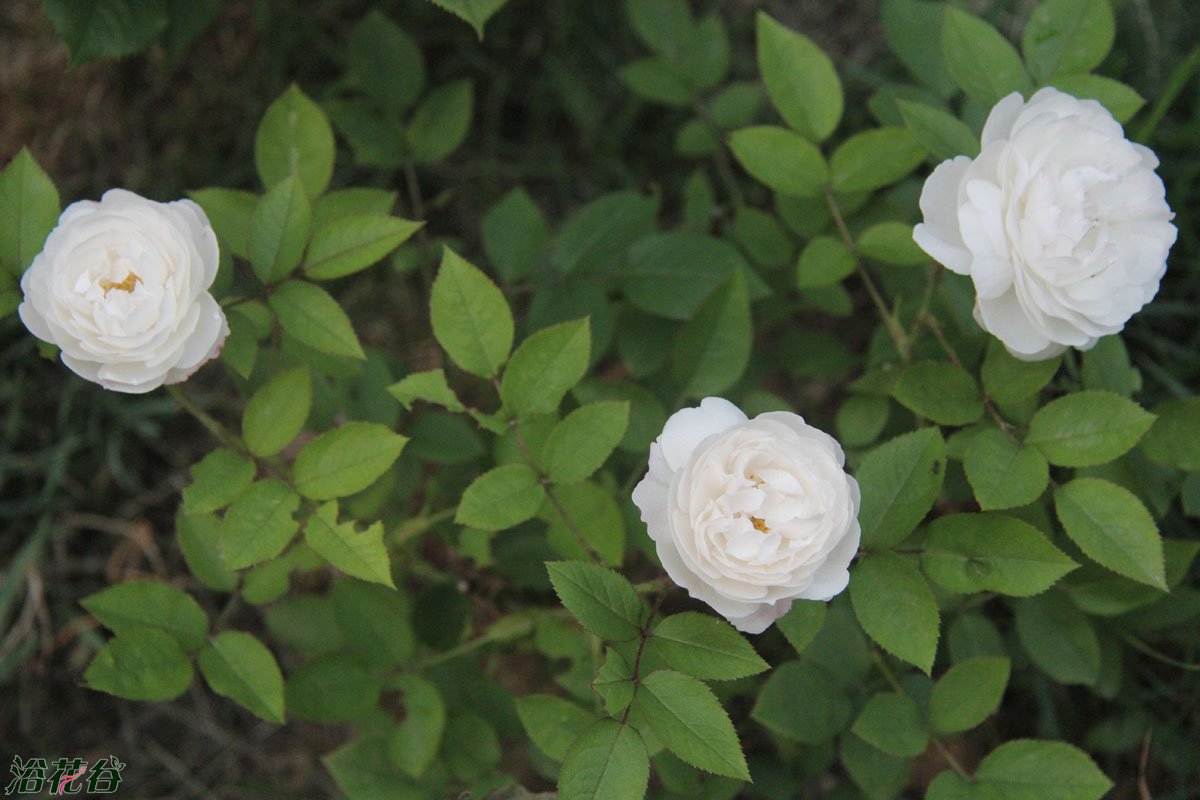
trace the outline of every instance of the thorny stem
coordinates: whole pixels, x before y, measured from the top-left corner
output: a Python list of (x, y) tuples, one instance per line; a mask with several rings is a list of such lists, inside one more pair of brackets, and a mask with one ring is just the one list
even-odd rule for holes
[[(426, 219), (426, 213), (418, 179), (415, 169), (411, 161), (406, 161), (403, 167), (407, 191), (411, 208), (411, 214), (417, 220), (423, 223)], [(429, 260), (430, 252), (430, 240), (425, 226), (423, 225), (417, 231), (417, 240), (422, 256), (420, 260), (420, 267), (427, 295), (433, 284), (433, 276)]]
[(198, 421), (216, 438), (226, 447), (251, 456), (243, 442), (237, 437), (232, 434), (218, 421), (197, 405), (175, 385), (166, 385), (166, 389), (185, 411), (191, 415)]
[(969, 781), (972, 781), (972, 776), (958, 761), (942, 741), (935, 736), (929, 738), (942, 757), (959, 776)]
[(824, 191), (826, 203), (844, 244), (854, 257), (857, 272), (888, 331), (898, 352), (905, 363), (911, 360), (911, 348), (909, 340), (894, 312), (889, 308), (859, 256), (856, 245), (850, 233), (832, 190), (827, 186)]
[(654, 618), (665, 596), (665, 591), (660, 590), (656, 597), (654, 604), (646, 620), (639, 633), (640, 639), (631, 670), (631, 680), (633, 684), (633, 695), (630, 699), (630, 703), (625, 709), (620, 721), (622, 725), (626, 724), (632, 709), (634, 700), (640, 685), (639, 678), (640, 663), (647, 642), (651, 637), (650, 625)]
[(457, 506), (451, 506), (429, 515), (407, 520), (391, 535), (392, 542), (397, 545), (401, 545), (421, 535), (439, 523), (454, 516), (457, 511)]

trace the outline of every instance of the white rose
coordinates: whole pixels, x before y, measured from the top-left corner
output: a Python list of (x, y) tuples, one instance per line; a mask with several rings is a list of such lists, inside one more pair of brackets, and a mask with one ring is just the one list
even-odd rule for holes
[(673, 413), (650, 450), (649, 471), (632, 493), (667, 574), (695, 598), (702, 600), (744, 632), (760, 633), (789, 610), (794, 599), (826, 600), (840, 593), (849, 582), (848, 567), (858, 548), (861, 533), (857, 519), (860, 497), (857, 481), (843, 471), (844, 455), (839, 443), (791, 412), (766, 412), (752, 420), (727, 400), (710, 396), (698, 406)]
[(62, 360), (73, 372), (110, 390), (144, 394), (164, 384), (180, 382), (218, 353), (229, 330), (222, 310), (207, 290), (218, 273), (218, 242), (202, 209), (188, 199), (161, 204), (115, 188), (105, 193), (99, 202), (81, 201), (68, 206), (20, 282), (25, 298), (19, 308), (20, 319), (35, 336), (60, 347)]
[(1100, 337), (1120, 331), (1128, 319), (1155, 296), (1176, 232), (1162, 182), (1154, 171), (1159, 162), (1151, 150), (1125, 139), (1123, 129), (1097, 101), (1076, 99), (1053, 88), (1043, 88), (1026, 103), (1016, 92), (994, 106), (983, 129), (981, 154), (974, 160), (963, 156), (941, 163), (926, 182), (919, 202), (925, 221), (914, 228), (914, 240), (929, 254), (952, 271), (972, 277), (977, 293), (975, 316), (980, 326), (1000, 339), (1012, 355), (1025, 360), (1047, 359), (1070, 347), (1089, 349)]

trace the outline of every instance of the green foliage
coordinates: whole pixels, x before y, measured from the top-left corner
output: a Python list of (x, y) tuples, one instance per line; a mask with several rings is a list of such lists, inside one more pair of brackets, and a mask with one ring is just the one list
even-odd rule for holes
[(756, 674), (767, 670), (768, 666), (745, 639), (728, 625), (714, 618), (693, 612), (683, 612), (663, 619), (653, 630), (652, 643), (667, 664), (677, 670), (702, 679), (728, 680)]
[(658, 670), (647, 675), (642, 681), (634, 700), (635, 708), (643, 714), (655, 735), (667, 748), (684, 761), (705, 771), (749, 781), (750, 777), (733, 725), (713, 694), (703, 683), (685, 674), (669, 670)]
[(1154, 423), (1154, 416), (1146, 412), (1138, 405), (1111, 392), (1090, 390), (1061, 397), (1042, 407), (1030, 421), (1026, 443), (1037, 447), (1052, 465), (1079, 467), (1107, 463), (1131, 449)]
[(437, 276), (431, 291), (430, 312), (433, 331), (438, 342), (456, 364), (469, 373), (486, 378), (495, 376), (508, 358), (514, 335), (513, 320), (507, 302), (493, 283), (482, 272), (447, 248), (444, 252)]
[[(1133, 786), (1142, 732), (1156, 730), (1144, 769), (1169, 791), (1195, 782), (1174, 671), (1188, 668), (1198, 607), (1190, 520), (1200, 515), (1200, 415), (1186, 314), (1194, 292), (1177, 267), (1191, 257), (1184, 143), (1194, 100), (1183, 90), (1199, 62), (1174, 50), (1186, 27), (1145, 49), (1125, 29), (1133, 12), (1106, 2), (1043, 0), (1016, 18), (998, 6), (974, 17), (960, 1), (882, 0), (878, 27), (891, 50), (830, 51), (760, 11), (752, 31), (722, 4), (640, 0), (526, 18), (496, 16), (505, 0), (434, 0), (488, 38), (425, 6), (331, 22), (318, 7), (272, 49), (265, 73), (246, 63), (246, 107), (266, 106), (288, 64), (318, 102), (293, 85), (269, 103), (252, 142), (243, 136), (213, 184), (192, 192), (220, 241), (221, 269), (210, 289), (230, 324), (219, 363), (171, 392), (218, 440), (210, 453), (158, 418), (155, 403), (46, 384), (26, 339), (5, 353), (2, 483), (18, 488), (0, 515), (13, 530), (48, 530), (49, 520), (171, 518), (190, 578), (121, 582), (78, 601), (114, 638), (78, 637), (93, 653), (82, 683), (122, 698), (166, 701), (187, 691), (197, 665), (209, 689), (268, 722), (353, 723), (353, 739), (321, 759), (345, 797), (517, 796), (555, 781), (561, 798), (795, 796), (818, 784), (832, 798), (886, 799), (917, 791), (943, 763), (926, 751), (968, 755), (969, 779), (948, 768), (928, 782), (928, 800), (1096, 800), (1113, 785), (1074, 742), (1086, 745), (1123, 786)], [(980, 126), (999, 99), (1048, 85), (1101, 103), (1158, 154), (1180, 232), (1162, 302), (1085, 352), (1023, 362), (978, 327), (973, 281), (942, 268), (913, 241), (913, 224), (945, 197), (918, 205), (924, 175), (939, 161), (980, 155)], [(674, 579), (720, 583), (723, 537), (682, 510), (722, 508), (725, 475), (706, 474), (696, 495), (674, 480), (664, 509), (629, 501), (671, 413), (722, 393), (750, 414), (788, 408), (836, 436), (860, 493), (861, 550), (851, 564), (848, 597), (796, 601), (770, 632), (748, 638), (702, 603), (710, 587)], [(173, 60), (219, 11), (217, 2), (44, 2), (74, 64), (162, 45)], [(20, 279), (57, 221), (62, 203), (52, 178), (23, 149), (0, 174), (0, 317), (21, 303)], [(140, 449), (197, 456), (178, 511), (153, 507), (165, 478)], [(42, 546), (35, 534), (0, 580), (0, 617), (19, 606)], [(17, 625), (6, 636), (0, 683), (32, 648)], [(60, 590), (49, 588), (54, 629), (74, 630)], [(792, 544), (766, 534), (749, 571)], [(285, 29), (270, 2), (255, 11), (254, 26)], [(759, 600), (790, 602), (763, 578)], [(63, 398), (55, 410), (21, 398)], [(827, 486), (797, 481), (823, 501)], [(1010, 739), (1019, 731), (1063, 740)]]
[(930, 699), (929, 715), (931, 726), (940, 733), (953, 733), (973, 728), (996, 711), (1000, 704), (1010, 675), (1010, 663), (1007, 659), (998, 657), (979, 657), (961, 661), (949, 669), (935, 684)]
[(856, 475), (863, 494), (859, 514), (864, 545), (877, 548), (894, 546), (907, 538), (932, 507), (941, 489), (945, 471), (945, 443), (936, 428), (926, 428), (896, 438), (873, 450), (863, 461)]
[(574, 741), (565, 755), (558, 782), (558, 796), (564, 800), (598, 800), (603, 797), (618, 800), (635, 800), (645, 795), (649, 774), (649, 761), (644, 742), (637, 732), (629, 726), (610, 720), (600, 720)]
[(152, 628), (164, 631), (177, 641), (185, 651), (194, 651), (200, 648), (208, 633), (208, 619), (201, 607), (186, 593), (169, 585), (153, 581), (126, 581), (91, 595), (80, 601), (81, 605), (100, 622), (118, 635), (142, 628)]
[(16, 278), (21, 276), (41, 249), (46, 238), (57, 222), (61, 207), (58, 190), (28, 150), (23, 148), (0, 173), (0, 216), (11, 222), (0, 226), (0, 268)]
[(555, 591), (564, 605), (586, 629), (599, 636), (614, 641), (625, 641), (633, 638), (640, 633), (645, 608), (632, 585), (618, 574), (605, 568), (580, 562), (548, 562), (546, 566)]
[(284, 721), (284, 679), (272, 654), (259, 640), (249, 634), (235, 631), (226, 631), (217, 635), (198, 655), (198, 664), (205, 679), (214, 692), (237, 702), (261, 718), (278, 724)]
[(856, 616), (865, 632), (888, 652), (916, 666), (927, 674), (931, 671), (938, 641), (940, 617), (934, 597), (925, 579), (915, 567), (900, 556), (888, 553), (876, 553), (861, 559), (852, 572), (850, 590)]

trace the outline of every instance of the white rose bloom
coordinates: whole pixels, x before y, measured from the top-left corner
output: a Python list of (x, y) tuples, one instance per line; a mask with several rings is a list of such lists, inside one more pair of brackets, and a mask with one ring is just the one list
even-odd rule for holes
[(59, 346), (63, 362), (75, 373), (112, 391), (143, 394), (164, 384), (182, 381), (218, 353), (229, 330), (222, 310), (207, 290), (217, 274), (219, 253), (216, 237), (202, 209), (189, 199), (161, 204), (115, 188), (105, 193), (99, 202), (81, 201), (68, 206), (20, 282), (25, 299), (18, 309), (21, 320), (36, 337)]
[(844, 455), (839, 443), (791, 412), (770, 412), (751, 419), (724, 398), (705, 398), (699, 406), (674, 413), (650, 449), (649, 471), (632, 493), (667, 574), (695, 598), (702, 600), (744, 632), (760, 633), (790, 609), (793, 599), (828, 600), (847, 587), (849, 566), (861, 540), (858, 514), (860, 495), (857, 481), (843, 471)]
[(1155, 296), (1176, 232), (1162, 182), (1154, 171), (1159, 162), (1152, 151), (1125, 138), (1121, 125), (1096, 101), (1079, 99), (1052, 88), (1043, 88), (1026, 103), (1016, 92), (994, 106), (983, 129), (981, 153), (975, 160), (963, 156), (941, 163), (926, 181), (919, 203), (925, 220), (914, 229), (914, 241), (951, 271), (972, 277), (977, 293), (975, 316), (980, 326), (1000, 339), (1012, 355), (1025, 360), (1047, 359), (1070, 347), (1089, 349), (1100, 337), (1120, 331), (1130, 317)]

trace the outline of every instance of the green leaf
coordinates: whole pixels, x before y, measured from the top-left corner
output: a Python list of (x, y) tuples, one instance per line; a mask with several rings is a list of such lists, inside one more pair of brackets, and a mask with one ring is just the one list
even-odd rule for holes
[(1102, 62), (1112, 48), (1115, 36), (1115, 22), (1112, 8), (1108, 2), (1094, 2), (1090, 0), (1045, 0), (1035, 8), (1025, 27), (1022, 38), (1022, 50), (1027, 64), (1035, 79), (1044, 81), (1060, 74), (1088, 73)]
[(631, 26), (638, 37), (649, 49), (669, 59), (677, 60), (680, 52), (684, 49), (694, 32), (692, 13), (686, 0), (627, 0), (625, 7)]
[(576, 704), (556, 696), (541, 694), (531, 694), (516, 699), (516, 712), (531, 741), (544, 753), (555, 761), (563, 761), (571, 745), (595, 720), (592, 714), (585, 711)]
[(426, 772), (435, 760), (441, 744), (446, 720), (445, 706), (436, 686), (417, 674), (402, 674), (395, 680), (395, 687), (403, 692), (405, 717), (393, 731), (389, 741), (390, 760), (404, 772), (415, 779)]
[(43, 0), (42, 6), (56, 32), (66, 45), (70, 53), (70, 66), (74, 67), (98, 59), (113, 59), (139, 52), (150, 47), (169, 24), (167, 0)]
[(312, 207), (313, 230), (319, 230), (344, 218), (364, 215), (390, 215), (398, 197), (397, 192), (371, 188), (349, 188), (328, 192), (315, 200)]
[(266, 478), (254, 483), (233, 502), (224, 517), (221, 534), (221, 545), (227, 566), (231, 569), (241, 569), (272, 558), (280, 554), (300, 527), (293, 517), (301, 502), (301, 497), (275, 478)]
[(776, 625), (797, 653), (802, 653), (815, 638), (822, 628), (825, 619), (826, 603), (819, 601), (796, 600), (787, 614), (777, 620)]
[(304, 269), (306, 276), (315, 280), (327, 280), (345, 276), (362, 270), (381, 260), (411, 237), (424, 224), (382, 214), (359, 214), (339, 218), (316, 230), (307, 253)]
[(277, 287), (267, 300), (285, 331), (297, 341), (321, 353), (337, 356), (344, 356), (363, 360), (365, 356), (348, 317), (336, 300), (323, 289), (313, 284), (297, 280), (291, 280)]
[(325, 113), (294, 84), (269, 106), (258, 128), (255, 143), (255, 163), (260, 177), (265, 187), (269, 190), (291, 175), (298, 175), (309, 201), (324, 193), (332, 175), (335, 156), (335, 145), (333, 133)]
[(552, 254), (551, 263), (561, 274), (582, 273), (601, 273), (616, 265), (631, 245), (654, 230), (658, 207), (658, 198), (631, 191), (623, 191), (605, 195), (589, 203), (574, 213), (560, 229)]
[(584, 480), (601, 467), (624, 436), (629, 417), (629, 403), (615, 401), (589, 404), (576, 409), (555, 426), (544, 446), (541, 462), (547, 476), (556, 483), (576, 483)]
[(606, 712), (615, 717), (632, 703), (634, 692), (634, 684), (629, 666), (623, 656), (613, 648), (609, 648), (604, 662), (591, 684), (593, 689), (602, 698)]
[(967, 425), (977, 421), (983, 416), (984, 409), (979, 389), (973, 377), (963, 368), (944, 361), (922, 361), (907, 367), (892, 388), (892, 396), (903, 405), (918, 414), (940, 424), (949, 425)]
[(535, 516), (545, 499), (545, 490), (534, 471), (524, 464), (508, 464), (493, 469), (479, 477), (464, 491), (455, 516), (456, 523), (482, 530), (502, 530), (519, 524)]
[(380, 692), (380, 679), (367, 671), (357, 660), (342, 652), (337, 652), (316, 657), (290, 672), (285, 683), (285, 704), (290, 713), (303, 719), (321, 722), (342, 722), (360, 719), (369, 714), (378, 703)]
[(473, 108), (473, 82), (469, 80), (459, 80), (439, 87), (430, 92), (416, 108), (404, 133), (411, 159), (418, 164), (434, 164), (446, 158), (460, 146), (469, 132)]
[(394, 115), (401, 115), (410, 108), (422, 91), (425, 80), (425, 66), (420, 49), (410, 36), (379, 10), (371, 10), (351, 31), (348, 59), (349, 73), (368, 97), (382, 110)]
[(881, 18), (884, 35), (892, 51), (912, 76), (921, 84), (929, 88), (940, 97), (949, 97), (955, 90), (955, 84), (949, 74), (939, 47), (931, 45), (931, 33), (942, 30), (944, 4), (914, 0), (884, 0), (881, 10)]
[(645, 745), (637, 732), (633, 728), (610, 719), (599, 721), (572, 742), (564, 757), (558, 780), (558, 800), (638, 800), (644, 797), (647, 788), (649, 775), (649, 761)]
[(1043, 592), (1078, 565), (1056, 547), (1038, 530), (1026, 522), (998, 513), (977, 514), (958, 514), (941, 517), (930, 524), (925, 540), (921, 563), (923, 571), (938, 584), (951, 591), (967, 594), (985, 591), (993, 591), (1012, 596), (1029, 596)]
[(935, 684), (931, 695), (929, 708), (930, 722), (936, 731), (945, 734), (962, 732), (976, 727), (999, 708), (1010, 674), (1010, 661), (1005, 657), (978, 657), (961, 661), (949, 669)]
[(176, 517), (176, 533), (179, 546), (189, 570), (201, 584), (216, 591), (229, 592), (237, 586), (239, 579), (238, 575), (226, 567), (220, 545), (221, 520), (212, 514), (187, 514), (182, 510)]
[(673, 352), (673, 372), (684, 387), (683, 391), (686, 396), (701, 397), (718, 394), (732, 386), (743, 374), (750, 360), (753, 336), (748, 288), (741, 272), (734, 274), (706, 300), (679, 333)]
[(956, 83), (972, 99), (988, 110), (1013, 91), (1025, 93), (1031, 89), (1031, 81), (1015, 48), (994, 28), (986, 22), (960, 9), (946, 7), (941, 34), (941, 46), (948, 70)]
[(551, 583), (563, 604), (587, 630), (609, 641), (623, 641), (635, 638), (640, 633), (645, 610), (641, 600), (631, 584), (621, 575), (604, 567), (577, 561), (546, 562)]
[(252, 453), (261, 457), (268, 457), (277, 454), (299, 434), (308, 418), (312, 403), (312, 385), (310, 372), (307, 367), (302, 366), (278, 373), (259, 389), (249, 401), (243, 414), (242, 429), (246, 447)]
[(995, 789), (1004, 800), (1099, 800), (1113, 785), (1097, 767), (1088, 755), (1066, 742), (1022, 739), (1005, 742), (982, 761), (974, 774), (975, 782)]
[(665, 618), (654, 628), (651, 641), (666, 663), (674, 669), (704, 680), (728, 680), (757, 674), (769, 669), (769, 665), (757, 654), (751, 644), (729, 624), (716, 618), (696, 612), (683, 612)]
[(652, 314), (677, 320), (691, 320), (699, 308), (718, 286), (736, 272), (748, 269), (745, 260), (731, 243), (711, 236), (684, 231), (646, 236), (630, 249), (627, 265), (622, 274), (622, 288), (633, 306)]
[(239, 631), (226, 631), (217, 635), (197, 657), (201, 672), (214, 692), (237, 702), (259, 717), (270, 722), (282, 724), (284, 720), (284, 687), (282, 674), (271, 652), (255, 636)]
[(1156, 418), (1152, 426), (1141, 443), (1141, 451), (1153, 461), (1190, 472), (1200, 471), (1200, 398), (1192, 397), (1168, 401), (1156, 407), (1154, 411)]
[(171, 635), (183, 649), (190, 652), (198, 649), (203, 645), (209, 629), (208, 619), (204, 611), (192, 597), (183, 591), (167, 584), (148, 580), (122, 582), (80, 600), (80, 604), (101, 623), (117, 634), (144, 627), (160, 629)]
[(855, 785), (871, 800), (890, 800), (898, 795), (910, 781), (913, 763), (911, 759), (901, 758), (885, 753), (856, 736), (843, 736), (840, 742), (840, 755), (842, 763)]
[(390, 468), (399, 456), (408, 440), (382, 424), (357, 421), (345, 423), (307, 443), (297, 456), (293, 468), (294, 481), (298, 492), (312, 499), (323, 500), (351, 495), (368, 487)]
[(467, 372), (486, 379), (495, 376), (508, 357), (513, 342), (514, 328), (511, 312), (503, 294), (486, 275), (446, 247), (431, 293), (431, 319), (434, 335), (453, 361)]
[(992, 339), (989, 343), (981, 373), (984, 390), (991, 399), (1000, 404), (1015, 404), (1033, 397), (1045, 387), (1057, 372), (1061, 362), (1061, 357), (1031, 362), (1018, 359), (1011, 355), (998, 340)]
[(220, 448), (211, 452), (193, 466), (191, 472), (193, 483), (183, 489), (184, 506), (189, 514), (200, 514), (218, 510), (233, 502), (252, 482), (255, 474), (255, 465), (251, 460), (229, 449)]
[(1014, 608), (1016, 629), (1020, 642), (1036, 666), (1058, 683), (1095, 686), (1099, 677), (1101, 666), (1101, 650), (1096, 631), (1088, 618), (1060, 593), (1048, 592), (1037, 597), (1016, 602)]
[(883, 263), (901, 266), (917, 266), (929, 263), (929, 256), (916, 245), (912, 237), (912, 225), (896, 222), (881, 222), (868, 228), (860, 234), (856, 243), (857, 248), (862, 255)]
[(799, 135), (779, 126), (761, 125), (742, 129), (731, 133), (728, 144), (736, 159), (751, 176), (768, 187), (785, 195), (811, 197), (820, 193), (829, 179), (829, 170), (821, 153), (815, 146)]
[(908, 537), (929, 511), (940, 493), (945, 471), (945, 442), (936, 428), (925, 428), (895, 438), (872, 451), (863, 459), (856, 476), (862, 492), (859, 519), (862, 528), (863, 546), (873, 549), (893, 547)]
[(398, 382), (388, 387), (387, 391), (401, 403), (406, 410), (411, 410), (414, 401), (419, 400), (441, 406), (453, 412), (461, 412), (466, 409), (448, 384), (443, 369), (437, 369), (428, 371), (410, 374)]
[(540, 513), (548, 525), (546, 536), (547, 542), (565, 558), (585, 560), (593, 557), (586, 547), (590, 547), (607, 565), (620, 566), (625, 556), (625, 525), (621, 511), (611, 489), (589, 481), (557, 486), (554, 491), (558, 503), (575, 527), (570, 526), (554, 506), (544, 505)]
[(57, 222), (61, 207), (58, 189), (27, 149), (23, 148), (0, 173), (0, 266), (18, 279), (42, 249), (46, 238)]
[(413, 800), (403, 773), (398, 771), (389, 756), (387, 736), (382, 733), (364, 733), (357, 738), (324, 755), (320, 759), (339, 790), (338, 796), (358, 800), (381, 800), (398, 796), (406, 800)]
[(1057, 75), (1047, 83), (1062, 91), (1081, 99), (1094, 99), (1101, 103), (1119, 123), (1126, 124), (1147, 102), (1135, 89), (1123, 83), (1104, 76), (1088, 74), (1072, 74), (1070, 75)]
[(995, 428), (990, 428), (975, 435), (967, 446), (963, 461), (966, 474), (981, 509), (985, 511), (1020, 507), (1031, 503), (1041, 495), (1050, 480), (1047, 462), (1035, 448), (1020, 445), (1005, 433)]
[(751, 780), (736, 732), (727, 715), (709, 688), (693, 677), (671, 670), (658, 670), (643, 678), (634, 700), (634, 707), (643, 714), (651, 729), (663, 745), (684, 761), (702, 770), (741, 780)]
[(526, 276), (540, 263), (547, 238), (547, 224), (540, 210), (526, 191), (519, 187), (512, 190), (486, 212), (482, 221), (483, 245), (489, 260), (505, 283), (512, 283)]
[(249, 235), (253, 216), (260, 199), (258, 195), (247, 191), (213, 187), (188, 192), (188, 196), (201, 207), (219, 239), (222, 249), (239, 258), (249, 260)]
[(383, 524), (377, 521), (364, 532), (356, 531), (354, 521), (338, 524), (338, 507), (335, 500), (321, 506), (306, 520), (304, 534), (306, 543), (318, 554), (336, 568), (348, 575), (394, 588), (387, 549), (383, 541)]
[(500, 395), (505, 407), (517, 416), (552, 412), (557, 409), (563, 397), (585, 374), (589, 362), (591, 342), (590, 325), (587, 318), (554, 325), (532, 334), (517, 348), (504, 372), (500, 385)]
[(796, 267), (796, 287), (802, 290), (832, 285), (839, 282), (853, 273), (857, 267), (857, 261), (854, 255), (838, 238), (831, 236), (819, 236), (813, 238), (807, 243), (798, 260)]
[(868, 394), (856, 394), (848, 397), (837, 411), (836, 424), (838, 439), (844, 447), (852, 448), (865, 446), (875, 442), (887, 424), (891, 411), (891, 405), (888, 397)]
[(634, 94), (646, 100), (674, 107), (687, 107), (694, 101), (694, 92), (685, 75), (677, 66), (662, 58), (647, 57), (638, 59), (625, 65), (618, 70), (618, 77)]
[(960, 156), (976, 157), (980, 149), (980, 140), (970, 128), (956, 117), (942, 110), (921, 103), (900, 100), (897, 104), (906, 125), (930, 154), (938, 160), (947, 160)]
[(792, 257), (795, 251), (791, 238), (777, 217), (770, 213), (746, 206), (737, 210), (734, 222), (734, 234), (739, 244), (755, 264), (771, 269), (784, 266)]
[(1101, 389), (1111, 391), (1128, 398), (1140, 390), (1143, 382), (1141, 372), (1132, 365), (1129, 353), (1120, 335), (1113, 334), (1099, 338), (1094, 346), (1082, 354), (1082, 367), (1080, 371), (1084, 389)]
[(846, 728), (851, 721), (853, 710), (848, 698), (833, 676), (822, 666), (806, 661), (787, 661), (774, 669), (760, 690), (751, 714), (752, 718), (779, 735), (808, 744), (820, 744), (831, 739)]
[(762, 11), (756, 17), (758, 67), (772, 103), (789, 126), (814, 142), (822, 141), (834, 131), (841, 119), (844, 103), (841, 83), (830, 59), (808, 37), (784, 27)]
[(475, 31), (480, 41), (484, 39), (484, 27), (487, 21), (499, 11), (509, 0), (431, 0), (434, 4), (455, 15), (469, 24)]
[(415, 645), (415, 638), (409, 619), (409, 602), (403, 593), (379, 584), (341, 578), (335, 583), (331, 594), (335, 619), (348, 647), (367, 665), (386, 668), (407, 662), (411, 658)]
[(179, 696), (190, 686), (193, 676), (192, 664), (174, 637), (157, 628), (132, 628), (105, 644), (91, 661), (84, 674), (85, 686), (129, 700), (156, 701), (168, 700)]
[(880, 693), (872, 696), (853, 725), (852, 732), (875, 748), (897, 757), (915, 757), (924, 752), (928, 744), (928, 735), (922, 726), (921, 714), (916, 704), (908, 695), (896, 693)]
[(1116, 573), (1162, 590), (1167, 591), (1162, 543), (1155, 521), (1136, 496), (1123, 487), (1102, 479), (1081, 477), (1055, 490), (1055, 510), (1069, 537), (1092, 559)]
[(887, 127), (865, 131), (852, 135), (837, 147), (830, 159), (830, 172), (833, 190), (848, 193), (872, 191), (899, 181), (919, 166), (925, 158), (925, 149), (914, 133), (905, 128)]
[(1134, 447), (1154, 422), (1155, 417), (1130, 400), (1108, 391), (1088, 390), (1060, 397), (1039, 409), (1030, 422), (1025, 444), (1037, 447), (1052, 465), (1078, 467), (1103, 464), (1115, 459)]
[(252, 269), (262, 283), (271, 284), (286, 278), (301, 262), (311, 229), (311, 207), (299, 177), (289, 175), (273, 186), (259, 201), (250, 220), (247, 250)]
[(875, 552), (860, 560), (851, 572), (850, 593), (855, 613), (864, 631), (886, 650), (901, 659), (916, 666), (928, 675), (931, 671), (939, 637), (940, 617), (935, 599), (924, 577), (910, 562), (899, 556), (885, 552)]

